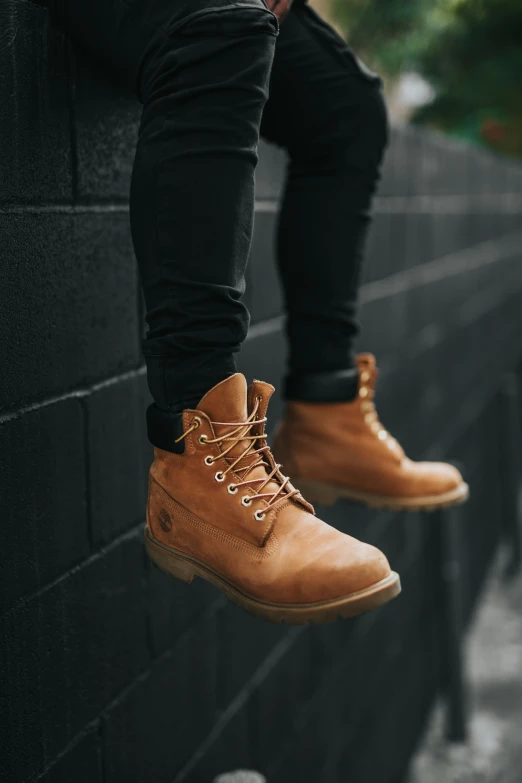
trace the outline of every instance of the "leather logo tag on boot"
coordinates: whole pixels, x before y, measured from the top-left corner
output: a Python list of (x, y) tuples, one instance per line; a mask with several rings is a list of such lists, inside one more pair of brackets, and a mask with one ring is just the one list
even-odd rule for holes
[(169, 514), (165, 509), (161, 509), (159, 516), (160, 525), (163, 531), (167, 532), (171, 531), (172, 527), (172, 523), (171, 518)]

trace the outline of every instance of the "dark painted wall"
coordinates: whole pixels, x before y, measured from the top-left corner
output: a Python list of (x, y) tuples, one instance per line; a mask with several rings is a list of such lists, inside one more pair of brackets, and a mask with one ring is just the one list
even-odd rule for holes
[[(382, 547), (402, 574), (405, 590), (400, 600), (357, 621), (310, 629), (275, 628), (240, 613), (200, 580), (189, 587), (166, 579), (145, 560), (141, 540), (150, 449), (145, 441), (143, 413), (148, 400), (141, 356), (142, 308), (128, 228), (127, 197), (138, 110), (48, 27), (46, 13), (21, 0), (4, 0), (0, 8), (0, 304), (0, 513), (2, 540), (0, 591), (0, 779), (6, 783), (205, 783), (219, 772), (247, 765), (267, 773), (270, 783), (397, 783), (417, 739), (439, 678), (433, 530), (420, 515), (374, 514), (340, 503), (327, 514), (327, 520)], [(363, 289), (363, 348), (377, 352), (382, 369), (379, 399), (383, 420), (415, 456), (447, 456), (463, 461), (474, 495), (464, 512), (464, 599), (469, 614), (498, 538), (499, 518), (497, 393), (503, 372), (518, 365), (522, 353), (521, 170), (514, 165), (416, 130), (395, 131), (377, 206)], [(258, 177), (258, 211), (247, 293), (254, 323), (240, 362), (247, 374), (278, 383), (283, 367), (280, 296), (273, 294), (272, 236), (284, 161), (279, 152), (264, 147)], [(272, 424), (281, 408), (275, 399)]]

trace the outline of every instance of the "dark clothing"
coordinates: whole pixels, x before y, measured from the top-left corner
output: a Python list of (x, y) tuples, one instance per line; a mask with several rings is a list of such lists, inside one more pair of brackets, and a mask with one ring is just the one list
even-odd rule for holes
[(158, 406), (175, 410), (195, 404), (209, 388), (235, 370), (234, 357), (247, 333), (249, 318), (241, 299), (252, 232), (254, 203), (254, 173), (259, 133), (289, 152), (288, 177), (279, 222), (277, 250), (288, 314), (289, 372), (295, 388), (300, 376), (342, 370), (352, 367), (352, 341), (357, 332), (356, 313), (357, 288), (368, 213), (388, 132), (379, 78), (364, 69), (340, 37), (305, 4), (295, 5), (277, 33), (277, 21), (262, 0), (58, 0), (71, 33), (126, 81), (144, 104), (132, 181), (130, 207), (132, 233), (146, 300), (148, 331), (144, 344), (150, 390)]
[(278, 230), (277, 255), (287, 309), (287, 332), (289, 340), (289, 373), (294, 379), (304, 374), (331, 372), (353, 366), (353, 343), (357, 332), (357, 294), (364, 242), (369, 222), (371, 199), (378, 181), (381, 160), (387, 139), (387, 120), (380, 79), (365, 68), (342, 39), (308, 6), (294, 8), (281, 26), (270, 82), (270, 96), (263, 115), (261, 135), (287, 149), (290, 159)]

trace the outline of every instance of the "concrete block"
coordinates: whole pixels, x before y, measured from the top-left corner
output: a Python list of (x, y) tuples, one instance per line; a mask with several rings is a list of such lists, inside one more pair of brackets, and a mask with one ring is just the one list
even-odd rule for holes
[(2, 76), (2, 99), (0, 103), (0, 125), (3, 151), (0, 157), (0, 203), (44, 203), (69, 202), (73, 199), (71, 138), (68, 96), (70, 89), (68, 44), (62, 33), (50, 24), (48, 12), (31, 3), (3, 2), (0, 8), (0, 72)]
[(216, 718), (215, 688), (216, 664), (215, 618), (210, 614), (184, 635), (170, 653), (159, 659), (148, 674), (137, 682), (109, 712), (105, 720), (104, 733), (107, 783), (140, 783), (144, 780), (172, 780), (208, 735)]
[(99, 389), (86, 398), (89, 466), (90, 500), (93, 537), (95, 543), (108, 541), (126, 529), (135, 525), (142, 519), (144, 523), (150, 460), (146, 458), (145, 441), (146, 425), (143, 408), (141, 376), (133, 375)]
[(251, 324), (257, 323), (281, 315), (283, 311), (283, 302), (281, 286), (277, 271), (275, 257), (275, 227), (277, 217), (275, 213), (265, 212), (257, 212), (255, 219), (255, 225), (253, 241), (247, 273), (247, 285), (250, 289), (248, 303), (251, 314)]
[(124, 94), (119, 83), (109, 81), (105, 71), (79, 50), (76, 54), (75, 112), (78, 165), (78, 198), (85, 202), (127, 201), (129, 196), (131, 172), (134, 158), (141, 107), (136, 97)]
[(43, 776), (39, 778), (39, 783), (96, 783), (103, 783), (102, 762), (99, 744), (99, 735), (96, 727), (80, 737), (80, 739), (59, 758)]
[(84, 425), (81, 407), (78, 400), (71, 399), (41, 408), (0, 424), (0, 440), (2, 444), (0, 455), (0, 518), (2, 522), (3, 551), (0, 584), (0, 604), (5, 610), (18, 599), (28, 596), (40, 586), (50, 582), (87, 556), (90, 548), (86, 499)]
[(143, 594), (144, 559), (141, 536), (133, 536), (103, 553), (4, 617), (0, 640), (2, 664), (0, 691), (4, 699), (8, 754), (2, 754), (2, 778), (6, 780), (26, 780), (48, 763), (125, 688), (147, 667), (148, 655), (145, 604)]
[(137, 366), (139, 362), (137, 305), (137, 276), (126, 215), (109, 214), (48, 215), (28, 216), (0, 215), (0, 232), (3, 238), (3, 302), (0, 311), (0, 331), (3, 335), (2, 382), (0, 393), (0, 412), (37, 399), (66, 392)]

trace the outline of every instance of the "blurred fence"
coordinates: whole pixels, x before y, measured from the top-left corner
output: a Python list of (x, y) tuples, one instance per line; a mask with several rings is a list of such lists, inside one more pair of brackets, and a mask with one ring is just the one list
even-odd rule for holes
[[(46, 13), (20, 0), (11, 0), (0, 8), (0, 132), (0, 223), (2, 231), (0, 401), (0, 517), (2, 528), (0, 669), (0, 778), (8, 783), (205, 783), (221, 772), (239, 768), (259, 769), (271, 783), (399, 783), (441, 680), (436, 561), (432, 526), (422, 516), (369, 512), (341, 502), (325, 514), (328, 521), (383, 548), (404, 580), (401, 599), (356, 621), (315, 628), (283, 628), (264, 624), (229, 605), (200, 579), (189, 587), (166, 579), (145, 560), (141, 540), (150, 449), (145, 440), (143, 414), (148, 398), (140, 351), (143, 311), (128, 229), (127, 194), (139, 110), (53, 34), (48, 37)], [(522, 357), (521, 168), (414, 129), (395, 131), (380, 192), (362, 291), (363, 348), (377, 353), (382, 371), (378, 401), (383, 420), (414, 457), (449, 457), (462, 463), (473, 492), (462, 519), (463, 599), (468, 618), (499, 538), (501, 429), (498, 392), (505, 372), (517, 368)], [(285, 161), (279, 152), (263, 146), (258, 177), (257, 215), (247, 294), (253, 325), (239, 363), (247, 374), (279, 384), (284, 362), (280, 297), (275, 295), (272, 238)], [(271, 412), (273, 425), (282, 407), (277, 396)]]

